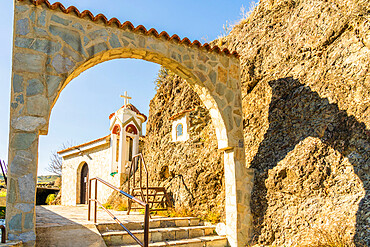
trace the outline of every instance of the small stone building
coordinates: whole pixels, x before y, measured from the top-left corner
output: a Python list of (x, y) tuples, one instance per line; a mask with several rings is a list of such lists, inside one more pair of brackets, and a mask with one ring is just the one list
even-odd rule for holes
[[(133, 156), (141, 152), (140, 148), (143, 141), (142, 130), (142, 124), (146, 121), (147, 117), (143, 114), (134, 106), (126, 101), (125, 105), (109, 116), (110, 122), (109, 128), (110, 134), (98, 139), (57, 152), (62, 158), (62, 205), (74, 205), (87, 203), (87, 183), (89, 178), (98, 177), (118, 187), (127, 179), (126, 173)], [(109, 188), (99, 183), (98, 186), (98, 199), (101, 203), (105, 202), (113, 191)]]

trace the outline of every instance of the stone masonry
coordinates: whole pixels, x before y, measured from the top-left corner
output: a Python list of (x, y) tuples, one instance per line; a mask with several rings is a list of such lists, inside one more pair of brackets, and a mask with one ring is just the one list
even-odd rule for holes
[(243, 143), (242, 112), (239, 59), (236, 55), (207, 44), (202, 46), (198, 41), (191, 42), (187, 39), (180, 40), (177, 35), (171, 37), (165, 32), (159, 34), (153, 29), (147, 31), (142, 25), (135, 28), (128, 21), (122, 24), (115, 18), (108, 21), (103, 15), (93, 16), (89, 11), (79, 12), (75, 7), (65, 8), (59, 3), (50, 5), (48, 1), (15, 0), (12, 82), (10, 109), (9, 178), (7, 201), (7, 224), (9, 240), (23, 240), (26, 246), (35, 246), (35, 193), (37, 173), (38, 141), (40, 134), (47, 135), (50, 113), (61, 92), (68, 83), (82, 72), (98, 64), (112, 59), (125, 58), (142, 59), (160, 64), (178, 74), (192, 86), (210, 112), (218, 141), (218, 148), (224, 151), (226, 206), (227, 237), (232, 246), (243, 246), (250, 240), (251, 218), (249, 203), (254, 170), (245, 168), (245, 155)]

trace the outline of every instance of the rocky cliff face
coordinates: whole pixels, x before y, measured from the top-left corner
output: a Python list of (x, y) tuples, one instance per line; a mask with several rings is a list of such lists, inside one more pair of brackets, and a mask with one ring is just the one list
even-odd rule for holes
[(300, 245), (308, 235), (308, 242), (316, 242), (315, 238), (321, 229), (331, 234), (339, 234), (339, 230), (346, 228), (345, 237), (355, 239), (357, 246), (370, 245), (369, 219), (370, 215), (369, 184), (370, 160), (370, 2), (351, 0), (332, 1), (288, 0), (283, 1), (269, 0), (262, 0), (250, 16), (235, 27), (227, 37), (217, 41), (232, 51), (236, 50), (241, 56), (242, 74), (246, 165), (256, 169), (255, 184), (252, 199), (252, 208), (254, 219), (254, 242), (266, 245)]
[[(146, 138), (144, 149), (144, 156), (149, 168), (152, 184), (166, 187), (173, 201), (175, 208), (191, 210), (195, 214), (207, 218), (211, 217), (213, 220), (222, 218), (224, 210), (224, 184), (223, 153), (217, 149), (217, 141), (211, 119), (207, 109), (203, 105), (197, 94), (179, 77), (171, 73), (160, 78), (158, 82), (160, 85), (155, 96), (150, 103), (150, 109), (146, 132)], [(190, 138), (184, 142), (173, 142), (171, 134), (172, 126), (172, 121), (168, 119), (173, 115), (185, 110), (189, 110), (194, 109), (196, 110), (189, 112), (190, 127), (189, 132)]]
[[(314, 244), (328, 236), (338, 236), (359, 246), (370, 246), (369, 220), (370, 216), (369, 178), (370, 168), (370, 2), (366, 0), (335, 0), (331, 1), (309, 0), (262, 0), (249, 17), (236, 26), (228, 36), (216, 41), (220, 45), (240, 54), (242, 69), (242, 80), (246, 165), (255, 169), (255, 182), (252, 199), (252, 211), (254, 219), (254, 243), (281, 246), (301, 246), (308, 243)], [(214, 150), (210, 156), (207, 141), (204, 147), (198, 147), (191, 141), (181, 144), (171, 144), (168, 117), (176, 112), (170, 109), (188, 109), (200, 104), (198, 98), (177, 79), (166, 81), (151, 103), (147, 148), (157, 181), (170, 189), (177, 203), (205, 207), (202, 203), (211, 202), (217, 206), (223, 197), (221, 154)], [(195, 201), (203, 189), (207, 188), (208, 199)], [(164, 178), (160, 170), (167, 165), (169, 173)], [(203, 133), (212, 133), (211, 125), (206, 125)], [(216, 148), (216, 141), (214, 136), (211, 142), (211, 147)], [(200, 179), (194, 179), (193, 174), (201, 174)], [(190, 163), (183, 161), (181, 157), (188, 157)], [(182, 182), (187, 176), (192, 179)], [(211, 193), (215, 186), (217, 192)]]

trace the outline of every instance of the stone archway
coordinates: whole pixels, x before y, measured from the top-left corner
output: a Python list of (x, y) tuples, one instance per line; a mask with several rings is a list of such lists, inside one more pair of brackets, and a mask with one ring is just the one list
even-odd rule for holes
[(11, 103), (10, 110), (9, 177), (7, 204), (7, 225), (10, 239), (18, 239), (24, 241), (27, 246), (33, 246), (35, 242), (35, 210), (34, 205), (37, 174), (37, 160), (39, 135), (47, 135), (50, 113), (64, 87), (74, 78), (84, 71), (98, 64), (112, 59), (125, 58), (142, 59), (163, 65), (184, 78), (196, 91), (210, 112), (218, 140), (218, 148), (225, 151), (226, 212), (227, 237), (232, 246), (244, 246), (249, 241), (251, 232), (250, 195), (253, 181), (253, 171), (245, 168), (243, 140), (242, 111), (239, 60), (237, 54), (231, 54), (226, 50), (221, 51), (218, 47), (212, 47), (208, 44), (202, 45), (197, 41), (191, 42), (186, 38), (181, 40), (177, 35), (171, 37), (165, 32), (159, 34), (153, 29), (147, 31), (142, 25), (134, 28), (130, 22), (121, 23), (115, 18), (108, 21), (104, 15), (93, 16), (89, 11), (80, 12), (73, 6), (66, 9), (59, 2), (51, 5), (45, 0), (15, 0), (12, 81)]

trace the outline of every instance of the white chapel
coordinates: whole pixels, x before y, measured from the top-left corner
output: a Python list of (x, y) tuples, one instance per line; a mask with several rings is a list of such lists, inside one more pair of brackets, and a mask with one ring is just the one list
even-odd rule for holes
[[(126, 91), (124, 96), (120, 96), (126, 99), (124, 105), (115, 112), (109, 115), (110, 122), (109, 127), (109, 135), (103, 137), (80, 145), (74, 146), (58, 152), (62, 159), (62, 205), (70, 205), (83, 204), (87, 203), (87, 183), (89, 178), (98, 177), (118, 187), (125, 181), (128, 168), (133, 156), (141, 152), (140, 147), (143, 142), (142, 129), (142, 125), (148, 118), (143, 114), (133, 105), (129, 103), (129, 98)], [(109, 188), (100, 184), (98, 187), (98, 199), (102, 204), (106, 201), (113, 191)]]

